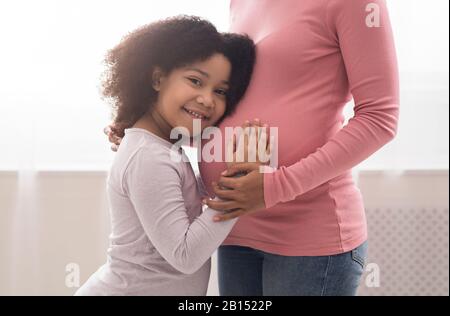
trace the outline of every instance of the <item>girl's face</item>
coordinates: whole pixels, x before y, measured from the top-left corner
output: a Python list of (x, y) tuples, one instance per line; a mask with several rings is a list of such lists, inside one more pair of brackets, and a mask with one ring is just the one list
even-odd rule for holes
[(164, 123), (164, 130), (167, 131), (177, 127), (184, 127), (188, 129), (191, 136), (195, 136), (193, 133), (193, 122), (196, 118), (201, 121), (201, 130), (207, 127), (212, 126), (223, 116), (226, 108), (226, 96), (229, 86), (228, 82), (231, 72), (231, 64), (226, 57), (221, 54), (215, 54), (205, 61), (192, 64), (188, 66), (176, 69), (171, 72), (165, 77), (160, 70), (156, 69), (153, 74), (154, 89), (159, 92), (157, 102), (154, 108), (153, 116), (159, 116), (160, 125)]

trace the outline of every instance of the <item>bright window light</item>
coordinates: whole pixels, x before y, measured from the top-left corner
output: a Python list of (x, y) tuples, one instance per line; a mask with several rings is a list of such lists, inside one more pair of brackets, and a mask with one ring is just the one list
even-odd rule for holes
[[(197, 15), (210, 20), (222, 31), (228, 31), (229, 0), (104, 1), (60, 1), (43, 0), (37, 1), (5, 1), (0, 4), (0, 170), (107, 170), (114, 156), (101, 129), (110, 122), (109, 107), (99, 97), (99, 77), (102, 70), (101, 62), (106, 51), (116, 45), (122, 36), (140, 26), (165, 17), (181, 14)], [(363, 169), (421, 169), (448, 168), (448, 114), (449, 107), (448, 94), (448, 5), (448, 1), (390, 0), (389, 4), (399, 60), (401, 80), (401, 111), (399, 132), (397, 138), (359, 167)], [(350, 103), (346, 110), (347, 118), (354, 114)]]

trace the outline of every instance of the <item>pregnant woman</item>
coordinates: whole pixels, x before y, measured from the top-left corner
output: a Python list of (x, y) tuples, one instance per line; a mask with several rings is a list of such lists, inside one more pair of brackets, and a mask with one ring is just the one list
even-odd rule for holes
[[(396, 135), (399, 104), (398, 73), (393, 37), (385, 1), (353, 0), (231, 0), (231, 31), (248, 34), (257, 44), (257, 62), (250, 86), (234, 115), (225, 119), (220, 127), (239, 126), (243, 119), (256, 117), (278, 128), (278, 156), (279, 168), (272, 173), (261, 174), (249, 163), (234, 171), (250, 171), (247, 176), (236, 179), (219, 176), (225, 165), (201, 162), (201, 174), (211, 193), (232, 202), (207, 201), (209, 206), (218, 210), (241, 209), (235, 213), (224, 215), (224, 219), (243, 214), (219, 250), (219, 286), (221, 295), (355, 295), (362, 274), (367, 248), (366, 221), (361, 193), (352, 180), (351, 169), (391, 140)], [(343, 107), (353, 96), (355, 103), (354, 116), (344, 128)], [(223, 186), (229, 185), (233, 191), (224, 191), (210, 184), (214, 181)], [(266, 208), (259, 212), (251, 212), (259, 208)]]
[[(224, 162), (200, 163), (200, 171), (209, 193), (226, 201), (207, 200), (207, 204), (215, 210), (232, 211), (220, 216), (222, 221), (238, 217), (238, 221), (218, 251), (219, 290), (221, 295), (355, 295), (363, 272), (367, 251), (367, 229), (362, 196), (352, 179), (351, 169), (374, 153), (396, 136), (399, 111), (399, 90), (397, 62), (392, 31), (385, 0), (231, 0), (231, 32), (248, 34), (256, 43), (257, 59), (252, 79), (246, 94), (234, 113), (221, 122), (220, 128), (240, 126), (244, 120), (257, 118), (278, 129), (278, 168), (269, 173), (259, 173), (259, 165), (248, 163), (231, 166), (225, 175), (220, 174), (228, 168)], [(355, 105), (353, 118), (344, 126), (343, 107), (353, 97)], [(246, 171), (245, 177), (233, 178), (232, 174)], [(116, 142), (115, 136), (110, 134), (110, 140)]]

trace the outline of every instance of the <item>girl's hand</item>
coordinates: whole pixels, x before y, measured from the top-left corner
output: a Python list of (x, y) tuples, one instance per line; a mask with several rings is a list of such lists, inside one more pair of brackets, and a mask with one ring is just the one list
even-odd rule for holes
[[(213, 221), (225, 221), (240, 216), (258, 211), (266, 208), (264, 198), (264, 174), (260, 170), (261, 163), (242, 163), (233, 165), (226, 171), (222, 175), (217, 184), (213, 181), (212, 186), (215, 195), (223, 201), (218, 200), (204, 199), (203, 203), (208, 205), (209, 207), (218, 211), (223, 211), (224, 213), (215, 217)], [(238, 178), (232, 177), (238, 173), (245, 173), (244, 176)]]
[(253, 122), (247, 121), (242, 125), (242, 132), (238, 135), (233, 135), (233, 137), (227, 144), (226, 152), (227, 156), (226, 162), (229, 169), (233, 165), (240, 163), (251, 162), (262, 164), (268, 164), (271, 151), (270, 145), (271, 143), (271, 139), (269, 139), (268, 128), (268, 124), (261, 124), (260, 119), (255, 119)]
[(111, 149), (112, 151), (117, 152), (117, 151), (122, 140), (123, 139), (119, 137), (115, 134), (114, 129), (114, 125), (112, 124), (110, 125), (109, 125), (103, 129), (104, 134), (108, 136), (108, 139), (111, 144), (112, 142)]

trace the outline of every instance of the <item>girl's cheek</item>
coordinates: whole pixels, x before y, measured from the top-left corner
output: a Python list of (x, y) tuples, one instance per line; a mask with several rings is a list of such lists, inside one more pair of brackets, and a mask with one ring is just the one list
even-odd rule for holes
[(219, 120), (225, 113), (226, 109), (226, 105), (227, 104), (223, 103), (220, 108), (219, 115)]

